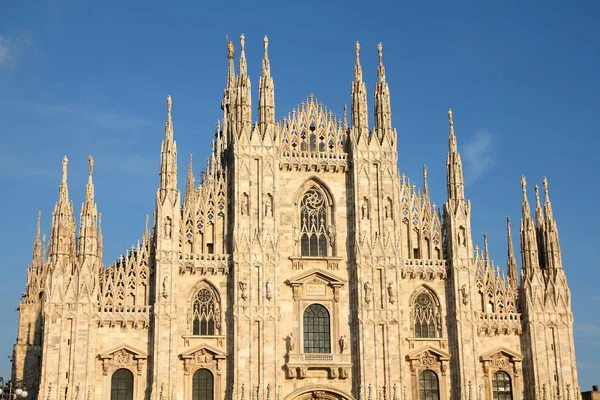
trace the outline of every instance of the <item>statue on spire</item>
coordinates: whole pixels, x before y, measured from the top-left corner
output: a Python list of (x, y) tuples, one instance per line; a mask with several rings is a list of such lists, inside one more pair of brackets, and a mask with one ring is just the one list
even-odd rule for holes
[(227, 37), (227, 45), (228, 57), (229, 59), (233, 59), (234, 57), (234, 51), (235, 49), (232, 41)]
[(91, 177), (93, 172), (94, 164), (94, 160), (92, 156), (90, 155), (88, 156), (89, 170), (89, 177)]
[(62, 160), (62, 182), (66, 184), (67, 182), (67, 165), (69, 160), (66, 155), (65, 155)]
[(526, 190), (526, 180), (525, 176), (522, 176), (521, 178), (521, 182), (523, 197), (525, 198), (527, 197)]
[(172, 109), (172, 99), (170, 95), (168, 95), (167, 98), (167, 111), (170, 116)]
[(449, 109), (448, 112), (448, 118), (450, 127), (453, 127), (453, 113), (451, 109)]

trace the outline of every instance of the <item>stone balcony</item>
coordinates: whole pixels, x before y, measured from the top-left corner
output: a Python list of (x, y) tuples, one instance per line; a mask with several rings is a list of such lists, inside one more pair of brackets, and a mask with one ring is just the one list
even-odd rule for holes
[(298, 353), (296, 354), (288, 354), (285, 366), (287, 371), (287, 377), (293, 379), (293, 378), (302, 379), (310, 376), (310, 370), (324, 370), (328, 371), (328, 379), (345, 379), (348, 377), (352, 363), (350, 354), (314, 353)]

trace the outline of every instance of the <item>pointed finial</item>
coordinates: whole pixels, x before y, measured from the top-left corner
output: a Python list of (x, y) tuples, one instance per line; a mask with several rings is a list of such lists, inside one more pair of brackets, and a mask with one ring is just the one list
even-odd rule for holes
[(523, 197), (525, 199), (527, 198), (526, 185), (526, 180), (525, 176), (522, 176), (521, 178), (521, 182)]
[(423, 167), (423, 171), (424, 189), (424, 193), (427, 197), (428, 195), (428, 173), (427, 166), (426, 163)]
[(65, 155), (62, 160), (62, 182), (63, 184), (67, 184), (67, 165), (69, 160), (66, 155)]
[(379, 59), (380, 64), (382, 64), (383, 61), (382, 60), (383, 55), (382, 54), (382, 43), (380, 43), (382, 42), (378, 43), (377, 47), (378, 51)]
[(360, 45), (361, 44), (357, 41), (355, 45), (356, 56), (357, 62), (359, 59)]
[(451, 109), (449, 109), (448, 112), (448, 116), (449, 124), (452, 129), (453, 126), (453, 113)]

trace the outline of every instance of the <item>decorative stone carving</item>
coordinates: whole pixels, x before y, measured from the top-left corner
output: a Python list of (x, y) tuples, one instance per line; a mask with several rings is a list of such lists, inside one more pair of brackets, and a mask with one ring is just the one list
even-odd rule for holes
[(463, 284), (460, 290), (462, 297), (462, 301), (463, 305), (467, 305), (469, 301), (468, 300), (468, 294), (466, 289), (466, 285)]
[(165, 238), (167, 239), (171, 239), (172, 233), (172, 223), (171, 218), (167, 216), (164, 221), (164, 226)]
[(295, 350), (296, 340), (295, 336), (294, 335), (292, 331), (286, 338), (286, 342), (288, 354), (294, 351)]
[(345, 334), (341, 336), (339, 340), (340, 352), (343, 353), (344, 353), (347, 348), (348, 344), (348, 339), (346, 335)]
[(265, 295), (266, 299), (270, 301), (272, 298), (272, 281), (269, 279), (268, 279), (265, 284)]
[(239, 282), (240, 295), (243, 300), (246, 300), (247, 298), (247, 292), (246, 294), (247, 288), (247, 281), (245, 278), (240, 281)]
[(392, 282), (389, 282), (387, 288), (388, 296), (388, 300), (390, 304), (394, 304), (396, 300), (395, 289)]
[(366, 281), (364, 284), (365, 297), (364, 300), (367, 304), (369, 304), (371, 300), (372, 288), (370, 281)]

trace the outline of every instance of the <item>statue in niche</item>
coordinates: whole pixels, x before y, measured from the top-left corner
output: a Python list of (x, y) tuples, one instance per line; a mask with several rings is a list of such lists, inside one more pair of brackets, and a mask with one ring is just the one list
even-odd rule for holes
[(335, 239), (336, 235), (334, 227), (330, 225), (327, 229), (327, 234), (329, 241), (330, 246), (333, 247), (335, 246)]
[(246, 193), (243, 193), (242, 196), (240, 204), (241, 214), (243, 216), (247, 214), (248, 210), (248, 201), (247, 197), (248, 197)]
[(286, 338), (287, 349), (288, 353), (292, 353), (295, 349), (296, 341), (296, 339), (292, 331)]
[(369, 304), (371, 299), (372, 287), (371, 283), (368, 281), (364, 283), (365, 299), (364, 299), (367, 304)]
[(168, 288), (169, 278), (167, 274), (163, 279), (162, 286), (162, 296), (165, 298), (169, 297), (168, 296)]
[(265, 287), (266, 285), (265, 297), (269, 300), (273, 299), (272, 298), (272, 282), (269, 278), (266, 282)]
[(395, 302), (395, 289), (392, 282), (389, 282), (387, 288), (388, 295), (389, 301), (392, 304), (396, 303)]
[(464, 305), (467, 305), (468, 303), (468, 295), (466, 289), (466, 285), (463, 284), (460, 290), (462, 297), (462, 301)]
[(384, 208), (384, 216), (387, 221), (389, 218), (389, 205), (386, 204)]
[(164, 226), (165, 236), (167, 239), (171, 239), (172, 229), (172, 224), (170, 216), (165, 218)]
[(365, 198), (364, 197), (361, 208), (362, 219), (369, 219), (369, 213), (368, 200)]
[(248, 299), (247, 298), (247, 292), (246, 294), (247, 287), (247, 283), (246, 279), (244, 279), (239, 282), (239, 288), (241, 292), (241, 298), (244, 300)]
[(346, 350), (348, 343), (347, 344), (348, 340), (347, 337), (345, 334), (341, 336), (339, 340), (340, 351), (342, 354)]
[(267, 194), (264, 206), (265, 212), (265, 217), (272, 217), (272, 199), (271, 195)]
[(465, 232), (465, 228), (462, 226), (459, 227), (458, 236), (458, 240), (459, 246), (465, 247), (466, 245)]

